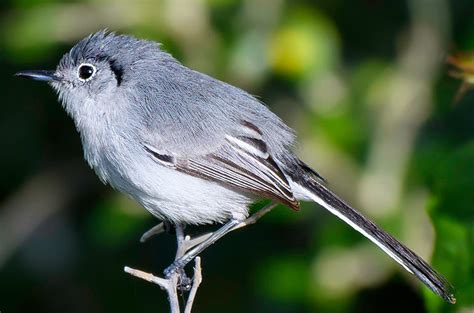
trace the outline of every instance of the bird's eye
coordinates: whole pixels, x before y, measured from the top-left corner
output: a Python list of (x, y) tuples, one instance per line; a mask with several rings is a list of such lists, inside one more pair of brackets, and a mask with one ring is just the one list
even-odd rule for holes
[(96, 72), (96, 68), (92, 64), (88, 64), (84, 63), (85, 64), (81, 64), (78, 69), (78, 76), (81, 81), (87, 81), (91, 79), (95, 74)]

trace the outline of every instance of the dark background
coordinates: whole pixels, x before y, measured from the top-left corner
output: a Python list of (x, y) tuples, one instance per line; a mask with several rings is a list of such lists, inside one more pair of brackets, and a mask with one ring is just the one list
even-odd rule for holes
[(202, 255), (204, 280), (195, 303), (195, 312), (461, 312), (474, 312), (474, 92), (467, 92), (459, 102), (453, 101), (461, 82), (448, 76), (447, 54), (474, 49), (474, 3), (470, 1), (414, 0), (410, 1), (358, 0), (285, 1), (281, 0), (78, 1), (2, 0), (0, 4), (0, 148), (0, 312), (168, 312), (165, 293), (155, 286), (123, 273), (125, 265), (159, 274), (174, 258), (174, 237), (164, 234), (140, 245), (140, 234), (158, 222), (134, 203), (100, 183), (82, 159), (80, 139), (49, 86), (12, 77), (15, 72), (24, 69), (53, 69), (63, 53), (82, 37), (104, 28), (158, 41), (186, 65), (248, 90), (262, 99), (299, 134), (298, 154), (328, 179), (330, 187), (433, 264), (455, 287), (458, 305), (445, 304), (367, 240), (318, 206), (308, 203), (297, 213), (280, 206), (255, 225), (226, 236)]

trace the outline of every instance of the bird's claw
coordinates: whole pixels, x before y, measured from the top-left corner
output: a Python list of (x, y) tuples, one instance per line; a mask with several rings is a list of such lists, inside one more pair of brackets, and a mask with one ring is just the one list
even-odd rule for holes
[(178, 290), (183, 291), (188, 291), (190, 290), (192, 285), (192, 281), (186, 274), (183, 267), (177, 264), (174, 263), (164, 270), (164, 275), (166, 279), (170, 279), (172, 275), (176, 273), (178, 277), (178, 281), (177, 286)]

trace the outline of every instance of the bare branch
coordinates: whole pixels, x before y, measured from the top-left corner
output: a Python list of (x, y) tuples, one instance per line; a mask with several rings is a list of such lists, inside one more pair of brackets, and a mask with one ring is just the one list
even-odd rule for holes
[[(270, 203), (262, 208), (258, 211), (231, 229), (230, 232), (253, 224), (257, 222), (261, 218), (268, 213), (277, 206), (277, 203)], [(183, 247), (186, 252), (210, 238), (215, 232), (209, 232), (192, 239), (185, 240), (183, 243)]]
[(153, 236), (160, 234), (165, 231), (164, 223), (159, 223), (159, 224), (151, 228), (151, 229), (144, 233), (140, 239), (140, 242), (143, 243)]
[(177, 292), (177, 276), (174, 274), (172, 278), (166, 279), (159, 277), (155, 276), (152, 274), (144, 272), (140, 270), (134, 269), (129, 267), (125, 267), (124, 271), (134, 276), (158, 285), (162, 289), (166, 291), (168, 295), (168, 301), (169, 299), (171, 313), (180, 313), (180, 309), (179, 304)]
[[(134, 276), (155, 284), (167, 292), (171, 313), (179, 313), (181, 312), (179, 304), (177, 291), (180, 281), (182, 273), (175, 272), (168, 278), (162, 278), (146, 272), (128, 267), (124, 267), (124, 271)], [(197, 290), (202, 280), (200, 258), (196, 258), (195, 261), (196, 262), (191, 289), (185, 309), (185, 312), (191, 312), (192, 307)], [(175, 260), (178, 259), (186, 253), (187, 242), (191, 240), (190, 236), (185, 236), (182, 225), (175, 225), (176, 230), (177, 250)], [(145, 233), (142, 237), (140, 241), (144, 241), (150, 237), (163, 231), (164, 229), (162, 222)]]
[(210, 233), (206, 233), (195, 238), (189, 238), (189, 240), (184, 241), (184, 248), (186, 252), (196, 246), (205, 241), (211, 236), (212, 236), (213, 232), (208, 232)]
[(158, 285), (163, 289), (166, 290), (170, 287), (169, 280), (158, 277), (153, 275), (154, 274), (149, 273), (136, 269), (135, 269), (125, 266), (124, 269), (125, 272), (130, 274), (133, 276), (140, 278), (149, 282), (154, 283)]
[(233, 230), (234, 230), (247, 226), (251, 225), (255, 223), (262, 217), (268, 213), (277, 206), (277, 203), (270, 203), (246, 219), (246, 220), (239, 224), (235, 226)]
[[(169, 278), (158, 277), (146, 272), (128, 267), (124, 267), (124, 271), (134, 276), (155, 284), (167, 292), (171, 311), (173, 313), (181, 313), (177, 293), (178, 287), (182, 290), (190, 291), (184, 309), (184, 313), (191, 313), (197, 291), (202, 281), (201, 258), (198, 256), (194, 258), (195, 264), (193, 277), (189, 284), (189, 289), (187, 287), (189, 280), (184, 273), (179, 271), (173, 272)], [(185, 256), (188, 251), (193, 248), (209, 239), (215, 232), (210, 232), (192, 239), (189, 235), (184, 234), (183, 225), (175, 225), (177, 249), (175, 257), (175, 261)], [(234, 230), (256, 223), (262, 217), (273, 209), (278, 204), (269, 204), (258, 211), (245, 220), (235, 225), (230, 231)], [(141, 237), (140, 241), (143, 242), (152, 236), (160, 233), (164, 231), (164, 224), (160, 223), (148, 231)]]
[(185, 308), (184, 313), (191, 313), (192, 308), (197, 291), (202, 281), (201, 264), (201, 260), (199, 256), (195, 258), (195, 262), (193, 280), (193, 284), (189, 294)]

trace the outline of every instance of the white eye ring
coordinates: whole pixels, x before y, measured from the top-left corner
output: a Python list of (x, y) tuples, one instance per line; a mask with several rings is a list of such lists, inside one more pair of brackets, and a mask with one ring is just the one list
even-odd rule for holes
[(88, 81), (94, 77), (97, 71), (96, 67), (92, 64), (88, 63), (83, 63), (78, 67), (77, 72), (77, 76), (80, 81), (84, 82)]

